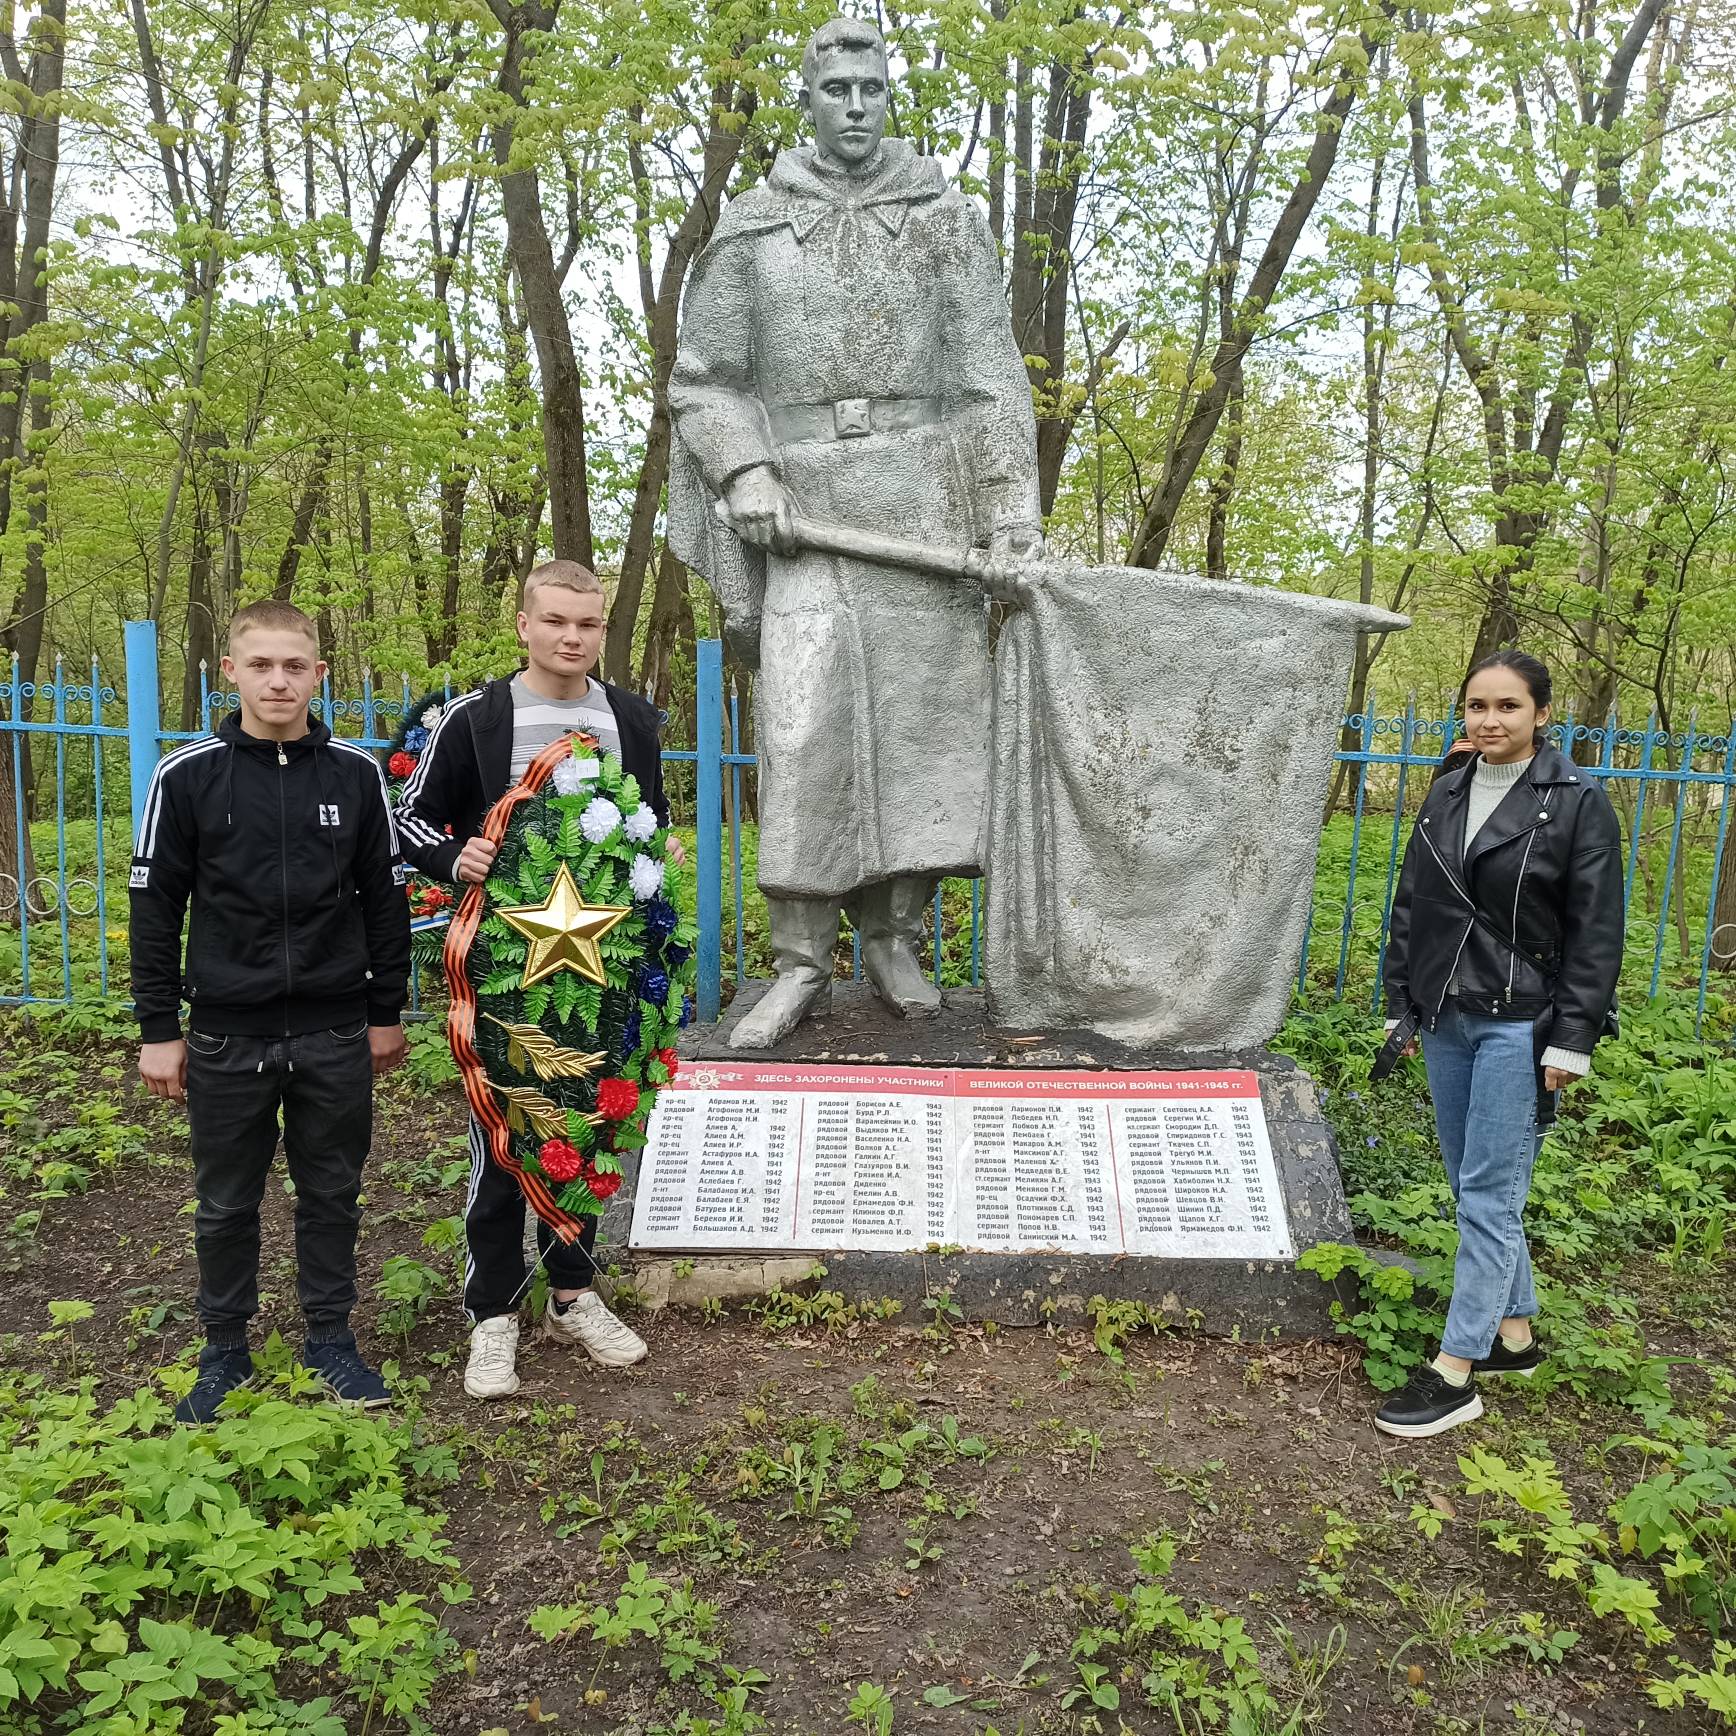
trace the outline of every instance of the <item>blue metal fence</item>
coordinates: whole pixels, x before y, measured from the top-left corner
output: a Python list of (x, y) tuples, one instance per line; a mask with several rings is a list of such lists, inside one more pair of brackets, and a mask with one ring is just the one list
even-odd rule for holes
[[(87, 681), (57, 663), (50, 683), (0, 683), (0, 772), (10, 771), (11, 813), (0, 813), (20, 876), (0, 869), (0, 1005), (57, 1005), (118, 992), (124, 981), (125, 866), (151, 772), (165, 746), (203, 734), (161, 727), (157, 634), (151, 622), (126, 624), (124, 700), (93, 662)], [(1613, 713), (1597, 726), (1566, 718), (1551, 732), (1604, 781), (1624, 818), (1629, 919), (1628, 993), (1655, 995), (1666, 984), (1693, 990), (1702, 1016), (1715, 969), (1736, 966), (1736, 921), (1718, 924), (1716, 891), (1730, 841), (1730, 795), (1736, 784), (1736, 729), (1709, 736), (1696, 729), (1624, 728)], [(1377, 994), (1391, 902), (1408, 824), (1458, 720), (1418, 718), (1413, 705), (1401, 716), (1358, 715), (1345, 720), (1358, 745), (1338, 748), (1347, 814), (1326, 832), (1313, 915), (1299, 968), (1298, 989), (1305, 997)], [(725, 702), (722, 644), (703, 640), (697, 648), (696, 745), (667, 748), (665, 765), (693, 769), (679, 784), (677, 821), (695, 829), (700, 1018), (718, 1016), (726, 951), (736, 983), (750, 975), (745, 811), (755, 756), (743, 751), (738, 701)], [(931, 937), (934, 980), (981, 981), (981, 887), (974, 880), (936, 891)], [(336, 730), (370, 748), (383, 748), (413, 697), (407, 681), (394, 696), (365, 680), (359, 698), (334, 697), (328, 685), (315, 706)], [(201, 715), (208, 727), (236, 696), (209, 687), (201, 675)], [(26, 743), (35, 781), (34, 824), (26, 823)], [(121, 830), (128, 803), (116, 801), (117, 782), (129, 790), (132, 828)]]

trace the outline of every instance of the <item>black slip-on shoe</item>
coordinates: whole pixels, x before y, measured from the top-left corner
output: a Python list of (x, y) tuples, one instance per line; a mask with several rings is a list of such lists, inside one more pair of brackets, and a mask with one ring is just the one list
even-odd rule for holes
[(215, 1420), (226, 1397), (232, 1392), (248, 1385), (253, 1378), (254, 1368), (250, 1354), (245, 1347), (207, 1346), (200, 1354), (198, 1376), (194, 1386), (176, 1406), (173, 1415), (175, 1422), (203, 1426)]
[(1534, 1336), (1524, 1349), (1516, 1352), (1509, 1350), (1498, 1335), (1488, 1356), (1473, 1361), (1473, 1372), (1478, 1375), (1489, 1374), (1510, 1374), (1529, 1379), (1542, 1364), (1545, 1355), (1538, 1340)]
[(1454, 1386), (1431, 1365), (1425, 1365), (1414, 1373), (1404, 1389), (1383, 1404), (1376, 1413), (1374, 1426), (1386, 1433), (1403, 1438), (1423, 1438), (1438, 1434), (1462, 1423), (1472, 1421), (1484, 1413), (1473, 1375), (1464, 1386)]

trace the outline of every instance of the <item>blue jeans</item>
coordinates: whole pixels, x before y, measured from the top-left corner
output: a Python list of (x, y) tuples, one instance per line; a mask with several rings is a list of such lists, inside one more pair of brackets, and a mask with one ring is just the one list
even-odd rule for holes
[(1536, 1126), (1537, 1080), (1532, 1026), (1528, 1020), (1504, 1020), (1463, 1013), (1449, 998), (1435, 1031), (1424, 1033), (1423, 1046), (1441, 1151), (1456, 1204), (1460, 1240), (1442, 1349), (1446, 1354), (1475, 1360), (1489, 1355), (1502, 1318), (1535, 1316), (1538, 1308), (1522, 1221), (1533, 1165), (1542, 1136)]

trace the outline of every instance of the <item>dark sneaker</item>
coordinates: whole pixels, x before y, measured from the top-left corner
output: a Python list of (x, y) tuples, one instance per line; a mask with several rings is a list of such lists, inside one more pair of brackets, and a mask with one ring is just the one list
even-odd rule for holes
[(1538, 1341), (1534, 1336), (1524, 1349), (1517, 1352), (1510, 1351), (1498, 1335), (1488, 1356), (1473, 1362), (1474, 1374), (1510, 1374), (1529, 1379), (1543, 1362), (1544, 1354)]
[(254, 1368), (250, 1354), (245, 1347), (207, 1345), (200, 1355), (198, 1377), (192, 1389), (176, 1406), (173, 1415), (177, 1423), (200, 1425), (208, 1424), (216, 1418), (224, 1400), (231, 1392), (247, 1386), (253, 1378)]
[(1374, 1425), (1385, 1433), (1406, 1438), (1430, 1437), (1483, 1415), (1483, 1405), (1473, 1376), (1462, 1388), (1451, 1384), (1431, 1365), (1425, 1365), (1414, 1373), (1406, 1387), (1379, 1408)]
[(338, 1402), (370, 1409), (390, 1405), (392, 1393), (381, 1375), (360, 1357), (353, 1336), (341, 1339), (309, 1342), (304, 1346), (302, 1363), (319, 1377), (328, 1394)]

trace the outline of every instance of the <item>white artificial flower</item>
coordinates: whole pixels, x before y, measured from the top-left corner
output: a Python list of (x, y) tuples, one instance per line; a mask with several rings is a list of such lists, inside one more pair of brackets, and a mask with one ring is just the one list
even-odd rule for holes
[(420, 722), (423, 727), (431, 730), (437, 725), (443, 714), (443, 706), (436, 703), (427, 707), (421, 715)]
[(646, 843), (653, 837), (657, 828), (656, 812), (643, 802), (624, 822), (623, 830), (628, 840), (635, 843)]
[(562, 795), (574, 795), (582, 790), (585, 781), (579, 765), (569, 756), (555, 765), (551, 775), (551, 780), (557, 792)]
[(662, 888), (664, 876), (664, 866), (646, 854), (638, 853), (631, 864), (629, 879), (632, 895), (636, 902), (644, 902), (655, 896)]
[(588, 804), (580, 818), (581, 829), (586, 839), (593, 843), (602, 843), (621, 824), (622, 816), (618, 807), (606, 797), (599, 796)]

